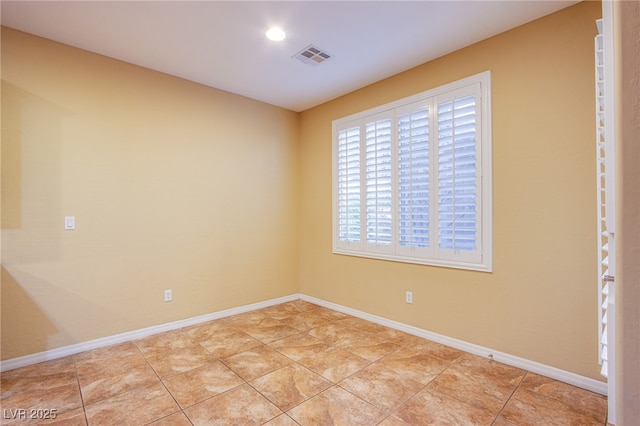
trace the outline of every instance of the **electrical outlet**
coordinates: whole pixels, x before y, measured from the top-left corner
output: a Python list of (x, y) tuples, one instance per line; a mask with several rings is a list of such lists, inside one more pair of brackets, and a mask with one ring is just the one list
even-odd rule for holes
[(413, 293), (410, 291), (406, 291), (405, 298), (406, 303), (408, 304), (412, 304), (413, 302)]
[(164, 291), (164, 301), (167, 302), (173, 301), (172, 300), (172, 290), (169, 289)]

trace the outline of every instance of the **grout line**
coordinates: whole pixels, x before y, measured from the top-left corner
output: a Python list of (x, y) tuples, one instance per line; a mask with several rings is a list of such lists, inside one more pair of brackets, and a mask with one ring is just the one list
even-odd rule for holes
[[(394, 416), (396, 412), (397, 412), (403, 407), (408, 404), (410, 400), (414, 398), (415, 396), (424, 391), (428, 392), (430, 393), (428, 389), (426, 389), (429, 383), (430, 383), (437, 378), (439, 374), (435, 377), (428, 383), (422, 386), (422, 388), (415, 393), (410, 397), (393, 409), (379, 424), (381, 423), (389, 417)], [(403, 420), (396, 416), (396, 418), (401, 419), (399, 420), (403, 422), (403, 424), (408, 424)]]
[(506, 400), (502, 407), (498, 412), (495, 417), (493, 423), (492, 421), (492, 426), (497, 421), (504, 410), (508, 404), (511, 400), (516, 391), (518, 390), (524, 381), (524, 380), (529, 373), (529, 372), (525, 370), (525, 374), (524, 374), (519, 382), (514, 388), (510, 395), (509, 396)]
[(88, 426), (89, 422), (86, 411), (86, 407), (84, 401), (84, 397), (82, 392), (82, 388), (80, 384), (80, 381), (76, 363), (76, 360), (74, 356), (72, 359), (74, 367), (74, 369), (76, 380), (78, 386), (78, 390), (80, 397), (82, 408), (84, 415), (85, 420), (85, 424)]

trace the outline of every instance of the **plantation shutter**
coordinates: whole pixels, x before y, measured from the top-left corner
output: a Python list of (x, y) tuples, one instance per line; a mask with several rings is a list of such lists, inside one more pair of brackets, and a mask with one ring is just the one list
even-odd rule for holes
[(478, 137), (480, 133), (479, 100), (479, 87), (471, 94), (467, 91), (450, 94), (446, 97), (439, 97), (437, 105), (437, 137), (438, 201), (438, 247), (442, 256), (455, 260), (467, 260), (478, 259), (481, 255), (481, 247), (479, 247), (480, 231), (479, 187), (481, 181), (480, 170), (481, 157), (479, 152)]
[[(485, 72), (438, 88), (337, 120), (333, 121), (333, 253), (405, 262), (486, 271), (491, 271), (491, 171), (490, 72)], [(483, 179), (482, 167), (486, 168)]]
[(408, 112), (400, 111), (397, 118), (398, 134), (398, 212), (399, 219), (398, 228), (398, 252), (410, 255), (420, 255), (419, 251), (425, 251), (431, 247), (430, 194), (430, 163), (431, 159), (430, 150), (430, 108), (422, 103), (413, 108), (408, 108)]
[(366, 174), (365, 179), (366, 191), (366, 243), (391, 247), (392, 240), (393, 222), (392, 205), (393, 201), (392, 192), (392, 152), (393, 147), (392, 136), (392, 120), (386, 117), (365, 123), (365, 144)]
[(601, 374), (609, 379), (610, 387), (614, 379), (613, 374), (615, 358), (615, 346), (612, 342), (615, 337), (615, 201), (614, 145), (613, 129), (610, 123), (613, 121), (612, 103), (610, 99), (612, 89), (605, 78), (606, 73), (611, 72), (610, 62), (606, 60), (605, 37), (603, 33), (603, 22), (599, 19), (597, 26), (599, 34), (595, 36), (596, 116), (596, 137), (597, 197), (599, 262), (598, 269), (598, 307), (599, 329), (599, 360), (602, 365)]
[(361, 202), (360, 187), (361, 177), (360, 126), (352, 126), (338, 131), (337, 157), (337, 198), (338, 210), (337, 215), (338, 237), (341, 242), (361, 242)]

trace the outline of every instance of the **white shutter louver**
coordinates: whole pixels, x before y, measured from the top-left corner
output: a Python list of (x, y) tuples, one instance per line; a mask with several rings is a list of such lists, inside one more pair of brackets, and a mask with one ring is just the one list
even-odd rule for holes
[(473, 251), (477, 249), (477, 234), (476, 226), (477, 222), (476, 199), (477, 194), (476, 139), (476, 99), (474, 94), (444, 102), (438, 104), (438, 204), (439, 226), (438, 231), (439, 245), (440, 249)]
[(360, 127), (352, 127), (339, 131), (338, 137), (338, 232), (340, 241), (356, 242), (360, 242), (360, 215), (361, 211), (360, 182)]
[(389, 245), (392, 241), (392, 144), (392, 122), (389, 118), (368, 123), (365, 126), (366, 168), (366, 237), (367, 243)]
[(398, 235), (400, 247), (426, 248), (430, 246), (430, 222), (429, 218), (430, 188), (429, 182), (430, 178), (429, 113), (429, 108), (423, 108), (398, 116), (398, 141), (399, 219)]

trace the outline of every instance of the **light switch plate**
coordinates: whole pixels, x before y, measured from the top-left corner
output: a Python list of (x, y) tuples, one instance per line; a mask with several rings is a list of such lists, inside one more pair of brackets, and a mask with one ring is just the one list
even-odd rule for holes
[(75, 230), (76, 226), (75, 221), (75, 216), (65, 216), (64, 223), (64, 229), (67, 230)]

